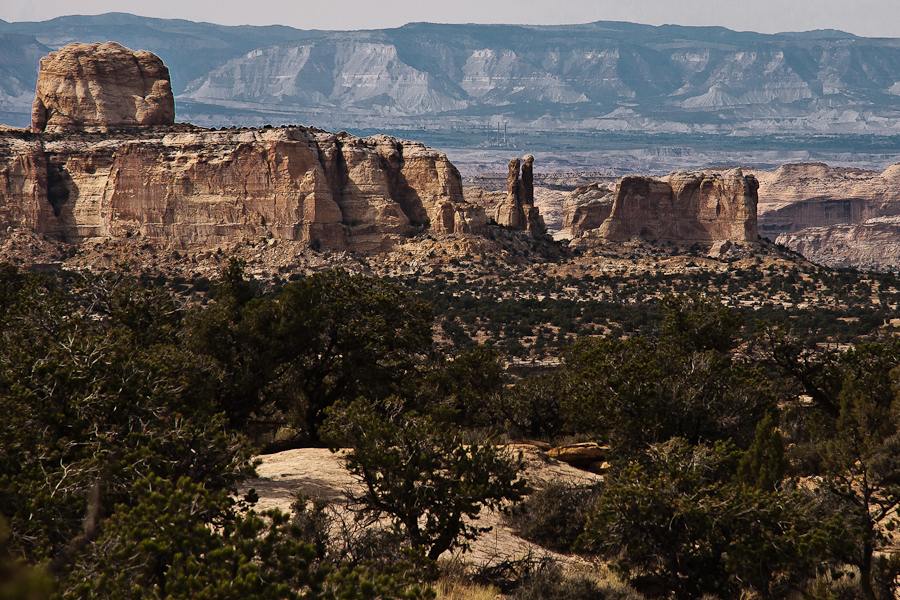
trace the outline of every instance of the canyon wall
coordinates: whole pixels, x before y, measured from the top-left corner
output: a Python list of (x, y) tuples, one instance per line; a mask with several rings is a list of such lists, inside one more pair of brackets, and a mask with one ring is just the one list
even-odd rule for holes
[(900, 165), (894, 165), (881, 172), (851, 168), (832, 167), (822, 163), (785, 164), (774, 172), (755, 171), (760, 182), (759, 225), (760, 234), (801, 254), (811, 260), (834, 267), (891, 268), (898, 266), (896, 247), (900, 238), (897, 220), (900, 215)]
[[(603, 219), (609, 203), (608, 193), (599, 189), (575, 191), (566, 202), (569, 207), (565, 219), (574, 238), (595, 237), (608, 241), (626, 241), (636, 237), (651, 241), (666, 241), (690, 243), (729, 240), (733, 242), (757, 242), (757, 180), (751, 175), (745, 175), (739, 168), (722, 173), (690, 172), (679, 171), (660, 179), (642, 176), (625, 176), (618, 182), (608, 217)], [(599, 220), (601, 225), (593, 230)]]
[(760, 234), (774, 240), (781, 234), (796, 232), (809, 227), (859, 224), (871, 218), (900, 215), (900, 165), (891, 166), (882, 173), (862, 169), (833, 167), (820, 163), (785, 164), (774, 172), (754, 172), (760, 183), (759, 226)]
[(419, 144), (381, 135), (363, 138), (300, 127), (212, 131), (185, 125), (98, 134), (69, 132), (65, 135), (38, 135), (15, 130), (0, 131), (0, 228), (19, 227), (74, 241), (90, 237), (138, 236), (174, 247), (213, 246), (241, 240), (267, 238), (301, 241), (327, 248), (378, 251), (427, 228), (436, 233), (480, 233), (487, 224), (483, 208), (464, 202), (460, 174), (445, 155)]

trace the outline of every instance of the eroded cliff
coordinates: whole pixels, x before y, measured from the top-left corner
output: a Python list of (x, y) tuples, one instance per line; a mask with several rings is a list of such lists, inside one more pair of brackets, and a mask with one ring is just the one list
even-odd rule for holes
[(598, 238), (605, 241), (625, 241), (637, 237), (650, 241), (665, 241), (689, 243), (729, 240), (733, 242), (757, 242), (757, 197), (758, 181), (751, 175), (745, 175), (739, 168), (722, 173), (678, 171), (660, 179), (643, 176), (626, 176), (619, 181), (610, 208), (608, 194), (601, 188), (577, 190), (567, 200), (567, 212), (564, 218), (572, 235), (577, 240)]
[(212, 246), (232, 241), (267, 238), (301, 241), (328, 248), (373, 251), (388, 249), (401, 239), (429, 229), (436, 233), (481, 233), (487, 223), (482, 207), (464, 202), (460, 174), (444, 154), (419, 144), (381, 135), (365, 138), (300, 127), (251, 130), (206, 130), (185, 124), (108, 134), (35, 135), (19, 131), (0, 132), (0, 226), (24, 228), (74, 241), (91, 237), (128, 237), (138, 235), (171, 247)]

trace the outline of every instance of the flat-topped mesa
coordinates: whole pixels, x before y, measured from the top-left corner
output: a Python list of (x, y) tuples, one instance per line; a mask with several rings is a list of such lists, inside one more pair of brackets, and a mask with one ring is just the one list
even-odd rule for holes
[(72, 43), (41, 59), (35, 99), (32, 110), (32, 131), (38, 132), (71, 129), (99, 130), (104, 131), (110, 128), (149, 125), (172, 125), (175, 118), (175, 108), (168, 69), (156, 54), (141, 50), (135, 52), (115, 42), (109, 42), (102, 44)]
[(678, 171), (660, 179), (642, 176), (626, 176), (619, 181), (610, 215), (599, 228), (599, 237), (611, 241), (624, 241), (637, 237), (652, 241), (667, 241), (692, 243), (725, 240), (755, 243), (758, 237), (757, 224), (758, 182), (752, 174), (745, 176), (740, 169), (733, 169), (724, 173), (692, 172)]
[(182, 125), (101, 134), (68, 132), (64, 135), (0, 134), (0, 227), (24, 228), (74, 241), (92, 237), (130, 237), (135, 235), (171, 247), (213, 246), (263, 238), (304, 242), (325, 248), (382, 251), (427, 228), (434, 233), (482, 233), (487, 225), (483, 207), (463, 201), (461, 175), (445, 155), (416, 142), (401, 141), (385, 135), (362, 138), (301, 127), (216, 131)]
[(533, 164), (535, 158), (531, 155), (526, 155), (523, 160), (516, 158), (512, 159), (508, 166), (507, 189), (507, 197), (497, 206), (496, 220), (498, 224), (516, 229), (527, 230), (534, 233), (541, 234), (546, 231), (546, 226), (538, 208), (534, 206)]

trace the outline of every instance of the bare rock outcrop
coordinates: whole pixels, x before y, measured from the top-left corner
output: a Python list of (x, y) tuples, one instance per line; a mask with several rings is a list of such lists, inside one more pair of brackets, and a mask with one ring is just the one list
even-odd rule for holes
[(112, 127), (146, 125), (168, 125), (174, 123), (175, 109), (168, 68), (156, 54), (141, 50), (135, 52), (115, 42), (109, 42), (102, 44), (72, 43), (41, 59), (36, 94), (32, 110), (32, 131), (51, 131), (68, 128), (96, 129), (103, 130)]
[(615, 197), (615, 187), (609, 184), (596, 182), (591, 184), (579, 186), (564, 198), (562, 230), (573, 238), (578, 238), (588, 231), (599, 228), (606, 219), (610, 216)]
[(637, 236), (650, 241), (709, 242), (726, 239), (735, 242), (757, 242), (757, 195), (758, 183), (753, 175), (744, 175), (740, 169), (733, 169), (723, 174), (679, 171), (660, 179), (642, 176), (625, 176), (618, 182), (610, 216), (599, 227), (599, 237), (609, 241), (625, 241)]
[(775, 241), (801, 254), (810, 261), (836, 268), (853, 268), (879, 271), (900, 270), (900, 217), (876, 217), (859, 224), (845, 225), (834, 225), (826, 227), (809, 227), (796, 232), (779, 235)]
[(900, 165), (893, 165), (882, 173), (862, 169), (831, 167), (823, 163), (785, 164), (774, 172), (756, 172), (760, 183), (759, 226), (760, 234), (775, 240), (779, 235), (794, 233), (809, 227), (824, 227), (861, 224), (872, 218), (900, 215)]
[(535, 233), (543, 233), (547, 230), (539, 210), (534, 204), (534, 195), (533, 168), (534, 156), (526, 155), (522, 160), (515, 158), (511, 160), (508, 166), (507, 187), (507, 197), (497, 206), (496, 219), (498, 224), (516, 229), (525, 230)]
[(850, 267), (872, 269), (892, 269), (898, 266), (898, 243), (900, 236), (900, 164), (890, 166), (883, 172), (851, 168), (832, 167), (823, 163), (785, 164), (774, 172), (755, 172), (760, 182), (759, 225), (760, 234), (801, 254), (812, 261), (834, 267)]
[(362, 138), (301, 127), (217, 131), (180, 125), (100, 135), (88, 133), (34, 136), (23, 132), (0, 134), (0, 227), (24, 228), (75, 241), (86, 238), (140, 236), (172, 247), (209, 246), (266, 238), (300, 241), (328, 248), (379, 252), (429, 227), (435, 233), (482, 233), (487, 223), (482, 207), (464, 202), (459, 172), (446, 156), (419, 143), (398, 140), (384, 135)]

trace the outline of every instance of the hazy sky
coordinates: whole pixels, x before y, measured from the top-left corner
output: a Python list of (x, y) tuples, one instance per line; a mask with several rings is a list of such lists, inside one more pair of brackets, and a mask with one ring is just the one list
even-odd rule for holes
[(11, 21), (44, 20), (67, 14), (94, 14), (117, 11), (162, 18), (180, 18), (224, 24), (282, 24), (304, 29), (364, 29), (394, 27), (416, 21), (452, 23), (518, 23), (541, 24), (581, 23), (601, 20), (617, 20), (651, 24), (718, 25), (737, 30), (769, 33), (832, 28), (866, 36), (900, 37), (900, 0), (558, 0), (439, 0), (195, 0), (91, 0), (74, 3), (69, 0), (0, 0), (0, 19)]

